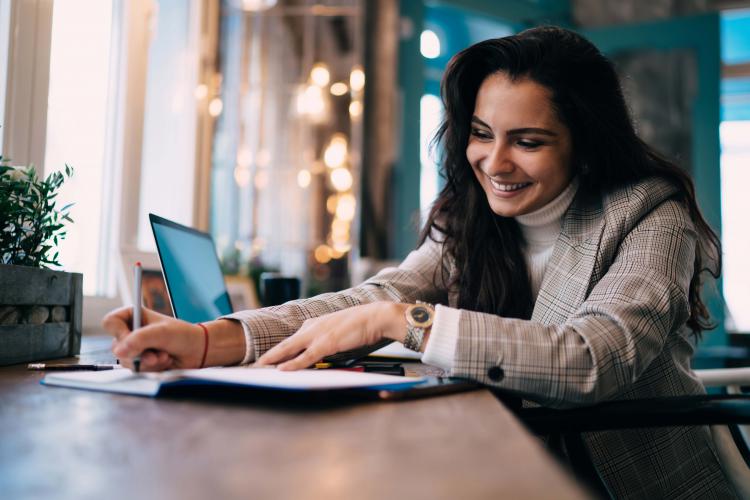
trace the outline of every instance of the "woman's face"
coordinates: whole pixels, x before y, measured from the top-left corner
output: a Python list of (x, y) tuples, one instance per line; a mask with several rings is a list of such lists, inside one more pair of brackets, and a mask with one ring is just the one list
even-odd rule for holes
[(506, 217), (512, 217), (529, 213), (541, 208), (560, 194), (571, 181), (571, 142), (569, 130), (557, 117), (552, 105), (550, 91), (529, 79), (510, 80), (503, 72), (488, 76), (481, 85), (477, 97), (471, 125), (471, 133), (466, 152), (467, 158), (487, 196), (490, 207), (495, 214)]

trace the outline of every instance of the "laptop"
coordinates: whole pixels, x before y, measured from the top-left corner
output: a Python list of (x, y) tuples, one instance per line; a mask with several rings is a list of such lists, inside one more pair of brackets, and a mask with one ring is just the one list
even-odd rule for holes
[(213, 240), (210, 234), (177, 223), (150, 213), (149, 218), (156, 244), (169, 298), (176, 318), (193, 323), (210, 321), (233, 312), (232, 307)]

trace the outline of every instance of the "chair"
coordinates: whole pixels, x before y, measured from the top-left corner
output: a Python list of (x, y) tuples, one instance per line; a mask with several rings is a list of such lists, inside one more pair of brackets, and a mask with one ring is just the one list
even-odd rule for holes
[(609, 494), (590, 462), (579, 433), (585, 432), (647, 427), (697, 425), (708, 425), (726, 475), (739, 497), (750, 500), (750, 449), (748, 445), (750, 434), (750, 395), (741, 394), (740, 386), (750, 386), (750, 368), (695, 370), (705, 387), (723, 387), (726, 394), (689, 396), (604, 402), (594, 406), (559, 410), (540, 407), (530, 408), (515, 408), (517, 415), (532, 432), (542, 435), (550, 435), (553, 452), (558, 443), (563, 443), (569, 455), (574, 456), (574, 474), (591, 488), (606, 498)]

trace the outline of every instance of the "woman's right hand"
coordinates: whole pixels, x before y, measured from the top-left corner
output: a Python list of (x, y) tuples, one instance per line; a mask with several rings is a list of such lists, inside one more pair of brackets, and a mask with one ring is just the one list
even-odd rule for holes
[(201, 326), (167, 316), (146, 308), (142, 308), (142, 319), (143, 327), (131, 332), (133, 307), (124, 307), (108, 313), (102, 321), (103, 328), (113, 336), (113, 352), (123, 366), (133, 369), (133, 358), (141, 356), (140, 371), (161, 371), (170, 369), (199, 368), (201, 363), (206, 340)]

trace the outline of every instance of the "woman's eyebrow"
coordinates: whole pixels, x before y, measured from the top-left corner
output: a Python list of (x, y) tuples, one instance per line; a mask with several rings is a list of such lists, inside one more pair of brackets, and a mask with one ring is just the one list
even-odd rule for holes
[(534, 134), (538, 134), (545, 135), (553, 137), (557, 137), (558, 134), (550, 130), (541, 128), (531, 127), (527, 127), (521, 128), (514, 129), (507, 131), (506, 135), (511, 136), (511, 135)]
[[(537, 134), (546, 135), (552, 137), (556, 137), (559, 135), (557, 133), (547, 129), (535, 127), (525, 127), (521, 128), (512, 129), (506, 132), (506, 135), (509, 136), (527, 134)], [(476, 116), (473, 116), (470, 123), (479, 125), (491, 130), (491, 127), (485, 122)]]
[(471, 120), (471, 123), (480, 125), (489, 129), (491, 129), (491, 127), (486, 123), (477, 117), (475, 116), (473, 116)]

